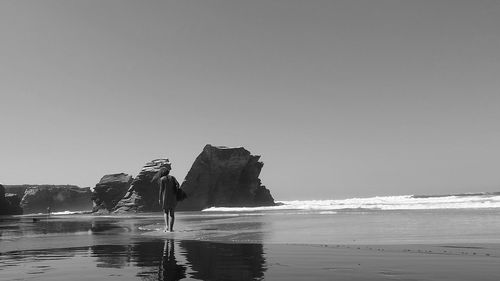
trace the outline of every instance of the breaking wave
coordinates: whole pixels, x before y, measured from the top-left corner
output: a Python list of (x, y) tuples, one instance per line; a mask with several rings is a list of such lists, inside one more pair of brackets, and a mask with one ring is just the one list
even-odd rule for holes
[[(67, 211), (63, 211), (51, 212), (50, 215), (69, 215), (80, 214), (84, 214), (91, 213), (91, 211), (73, 211), (65, 210)], [(43, 215), (47, 215), (47, 213), (43, 213), (41, 212), (39, 213), (31, 213), (20, 215), (23, 216), (31, 216), (35, 215), (39, 216)]]
[(419, 210), (442, 209), (471, 209), (500, 208), (500, 192), (493, 193), (482, 193), (468, 194), (446, 195), (432, 195), (428, 196), (424, 195), (382, 196), (366, 198), (354, 198), (338, 200), (306, 200), (284, 201), (277, 201), (281, 205), (276, 206), (258, 207), (214, 207), (203, 210), (205, 212), (241, 212), (262, 211), (285, 210), (302, 210), (323, 212), (328, 211), (356, 209), (375, 210)]

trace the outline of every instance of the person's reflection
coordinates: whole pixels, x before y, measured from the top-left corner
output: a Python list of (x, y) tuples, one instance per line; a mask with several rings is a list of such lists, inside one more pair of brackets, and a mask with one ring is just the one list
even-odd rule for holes
[(170, 240), (165, 240), (163, 254), (160, 266), (159, 273), (159, 280), (167, 281), (174, 280), (178, 280), (182, 279), (186, 277), (185, 270), (186, 272), (186, 267), (182, 265), (178, 264), (175, 256), (174, 243), (174, 239), (168, 239)]

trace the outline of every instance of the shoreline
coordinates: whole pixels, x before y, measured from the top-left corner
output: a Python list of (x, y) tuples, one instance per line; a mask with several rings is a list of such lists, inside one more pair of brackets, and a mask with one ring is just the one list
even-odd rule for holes
[(164, 233), (162, 213), (97, 216), (86, 214), (48, 216), (44, 215), (0, 218), (0, 279), (35, 279), (43, 281), (62, 279), (66, 276), (86, 276), (75, 280), (130, 280), (145, 277), (156, 280), (159, 274), (174, 274), (196, 280), (420, 280), (428, 281), (447, 280), (499, 280), (500, 274), (497, 269), (500, 258), (500, 244), (496, 237), (500, 227), (491, 223), (500, 217), (500, 212), (473, 210), (456, 212), (399, 212), (351, 213), (328, 215), (313, 213), (304, 215), (267, 213), (245, 215), (230, 213), (218, 214), (199, 212), (177, 213), (174, 233)]

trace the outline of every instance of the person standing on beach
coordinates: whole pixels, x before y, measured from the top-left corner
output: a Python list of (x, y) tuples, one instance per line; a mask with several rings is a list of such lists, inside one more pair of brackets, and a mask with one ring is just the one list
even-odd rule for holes
[(160, 187), (159, 192), (159, 203), (163, 210), (164, 210), (165, 232), (170, 231), (172, 233), (175, 219), (175, 209), (177, 204), (177, 200), (176, 196), (179, 188), (179, 184), (175, 177), (169, 174), (171, 169), (171, 162), (165, 162), (160, 169), (157, 174), (159, 176), (154, 178), (159, 178), (159, 183)]

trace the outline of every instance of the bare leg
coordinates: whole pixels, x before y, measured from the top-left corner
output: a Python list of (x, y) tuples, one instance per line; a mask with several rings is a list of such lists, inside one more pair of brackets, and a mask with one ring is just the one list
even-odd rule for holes
[(172, 233), (173, 229), (175, 218), (174, 210), (172, 209), (169, 210), (170, 216), (170, 220), (171, 218), (170, 225), (170, 230)]
[(168, 228), (169, 222), (168, 214), (168, 210), (165, 210), (164, 214), (164, 218), (165, 224), (164, 232), (166, 232), (170, 229)]

